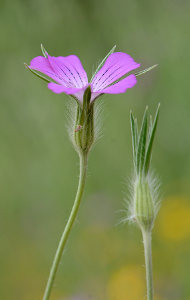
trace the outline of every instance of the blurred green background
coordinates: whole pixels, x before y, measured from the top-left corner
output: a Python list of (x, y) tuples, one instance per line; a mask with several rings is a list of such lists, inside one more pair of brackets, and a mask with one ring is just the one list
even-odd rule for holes
[(161, 192), (163, 203), (154, 228), (153, 241), (153, 249), (155, 292), (155, 300), (190, 300), (190, 138), (189, 134), (190, 112), (189, 72), (190, 68), (190, 42), (189, 35), (190, 21), (189, 16), (190, 2), (185, 0), (173, 0), (149, 1), (78, 0), (60, 1), (18, 0), (10, 1), (0, 0), (0, 51), (1, 69), (0, 91), (1, 95), (0, 106), (0, 264), (0, 300), (41, 300), (50, 267), (60, 236), (70, 211), (76, 191), (78, 178), (78, 158), (68, 138), (66, 126), (66, 104), (71, 100), (63, 94), (57, 96), (48, 90), (45, 83), (39, 80), (26, 70), (23, 63), (29, 63), (32, 58), (41, 54), (40, 43), (54, 56), (75, 54), (79, 56), (90, 77), (97, 64), (116, 43), (117, 50), (128, 53), (145, 68), (158, 62), (159, 67), (138, 78), (138, 85), (121, 95), (107, 95), (104, 101), (102, 117), (103, 121), (103, 135), (90, 155), (87, 184), (84, 198), (57, 276), (51, 300), (136, 300), (145, 299), (145, 285), (143, 247), (139, 230), (134, 226), (118, 224), (123, 215), (124, 201), (128, 194), (127, 184), (132, 172), (132, 161), (129, 116), (130, 108), (140, 120), (147, 104), (151, 113), (155, 112), (158, 102), (162, 103), (157, 135), (154, 146), (152, 164), (162, 183)]

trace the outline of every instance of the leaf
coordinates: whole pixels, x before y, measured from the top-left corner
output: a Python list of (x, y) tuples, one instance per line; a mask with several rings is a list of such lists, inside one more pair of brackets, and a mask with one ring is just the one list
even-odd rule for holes
[(135, 72), (135, 76), (139, 76), (148, 72), (158, 66), (158, 64), (156, 64), (143, 70), (136, 73)]
[(146, 107), (145, 112), (144, 114), (142, 123), (140, 132), (138, 145), (137, 156), (137, 173), (142, 172), (144, 164), (146, 148), (147, 130), (147, 113), (148, 107)]
[(25, 63), (24, 64), (29, 71), (30, 69), (30, 72), (34, 74), (34, 75), (48, 83), (52, 82), (43, 76), (39, 74), (33, 70)]
[(144, 169), (145, 175), (147, 175), (149, 168), (151, 157), (152, 148), (155, 134), (157, 126), (159, 114), (160, 104), (159, 102), (155, 117), (151, 132), (149, 141), (146, 153)]
[(111, 54), (115, 51), (116, 45), (109, 51), (109, 52), (101, 62), (98, 66), (90, 81), (91, 83), (97, 73), (103, 65), (106, 60), (110, 55)]

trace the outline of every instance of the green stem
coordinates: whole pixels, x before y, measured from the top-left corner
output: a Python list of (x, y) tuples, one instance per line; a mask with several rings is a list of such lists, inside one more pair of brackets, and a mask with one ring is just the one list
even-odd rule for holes
[(78, 187), (74, 203), (68, 220), (62, 235), (56, 252), (50, 272), (43, 298), (43, 300), (48, 300), (50, 296), (53, 285), (57, 271), (58, 267), (60, 263), (63, 252), (71, 230), (77, 215), (84, 190), (86, 178), (87, 164), (87, 154), (80, 154), (80, 171)]
[(144, 247), (145, 262), (146, 270), (146, 274), (147, 292), (147, 300), (153, 300), (153, 282), (152, 265), (152, 255), (151, 238), (151, 231), (148, 231), (142, 230), (143, 239)]

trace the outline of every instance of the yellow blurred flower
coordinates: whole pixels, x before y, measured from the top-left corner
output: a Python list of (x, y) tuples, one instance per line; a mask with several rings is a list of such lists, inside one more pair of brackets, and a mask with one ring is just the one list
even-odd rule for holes
[(125, 266), (120, 269), (113, 274), (108, 283), (107, 291), (109, 300), (124, 300), (128, 299), (133, 300), (138, 300), (143, 299), (146, 293), (145, 285), (145, 281), (143, 275), (143, 268), (135, 266)]
[(162, 206), (159, 214), (158, 215), (158, 221), (157, 225), (158, 233), (164, 238), (170, 241), (179, 242), (186, 239), (190, 238), (190, 199), (183, 197), (179, 196), (179, 197), (175, 196), (174, 197), (170, 197), (165, 200), (162, 202)]

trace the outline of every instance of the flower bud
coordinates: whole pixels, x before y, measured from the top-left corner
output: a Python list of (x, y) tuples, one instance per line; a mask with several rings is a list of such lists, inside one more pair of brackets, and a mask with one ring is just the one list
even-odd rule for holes
[(155, 203), (154, 203), (150, 185), (146, 177), (141, 179), (140, 178), (135, 182), (134, 189), (134, 217), (138, 224), (141, 228), (142, 229), (149, 231), (152, 229), (155, 217)]
[(76, 149), (80, 152), (84, 153), (88, 153), (94, 141), (94, 104), (90, 102), (91, 98), (91, 90), (90, 86), (85, 90), (83, 98), (83, 106), (78, 105), (77, 109), (77, 113), (75, 127), (74, 138), (74, 142)]
[(148, 122), (147, 111), (146, 107), (141, 126), (139, 132), (137, 121), (137, 119), (134, 119), (132, 112), (131, 115), (131, 124), (132, 138), (133, 152), (134, 174), (134, 179), (132, 183), (132, 193), (129, 208), (129, 219), (135, 220), (142, 230), (148, 232), (152, 230), (156, 216), (159, 207), (158, 196), (159, 196), (158, 191), (159, 186), (157, 180), (157, 178), (150, 173), (150, 165), (152, 150), (153, 143), (158, 121), (159, 111), (159, 104), (154, 120), (153, 122), (150, 116), (150, 122)]

